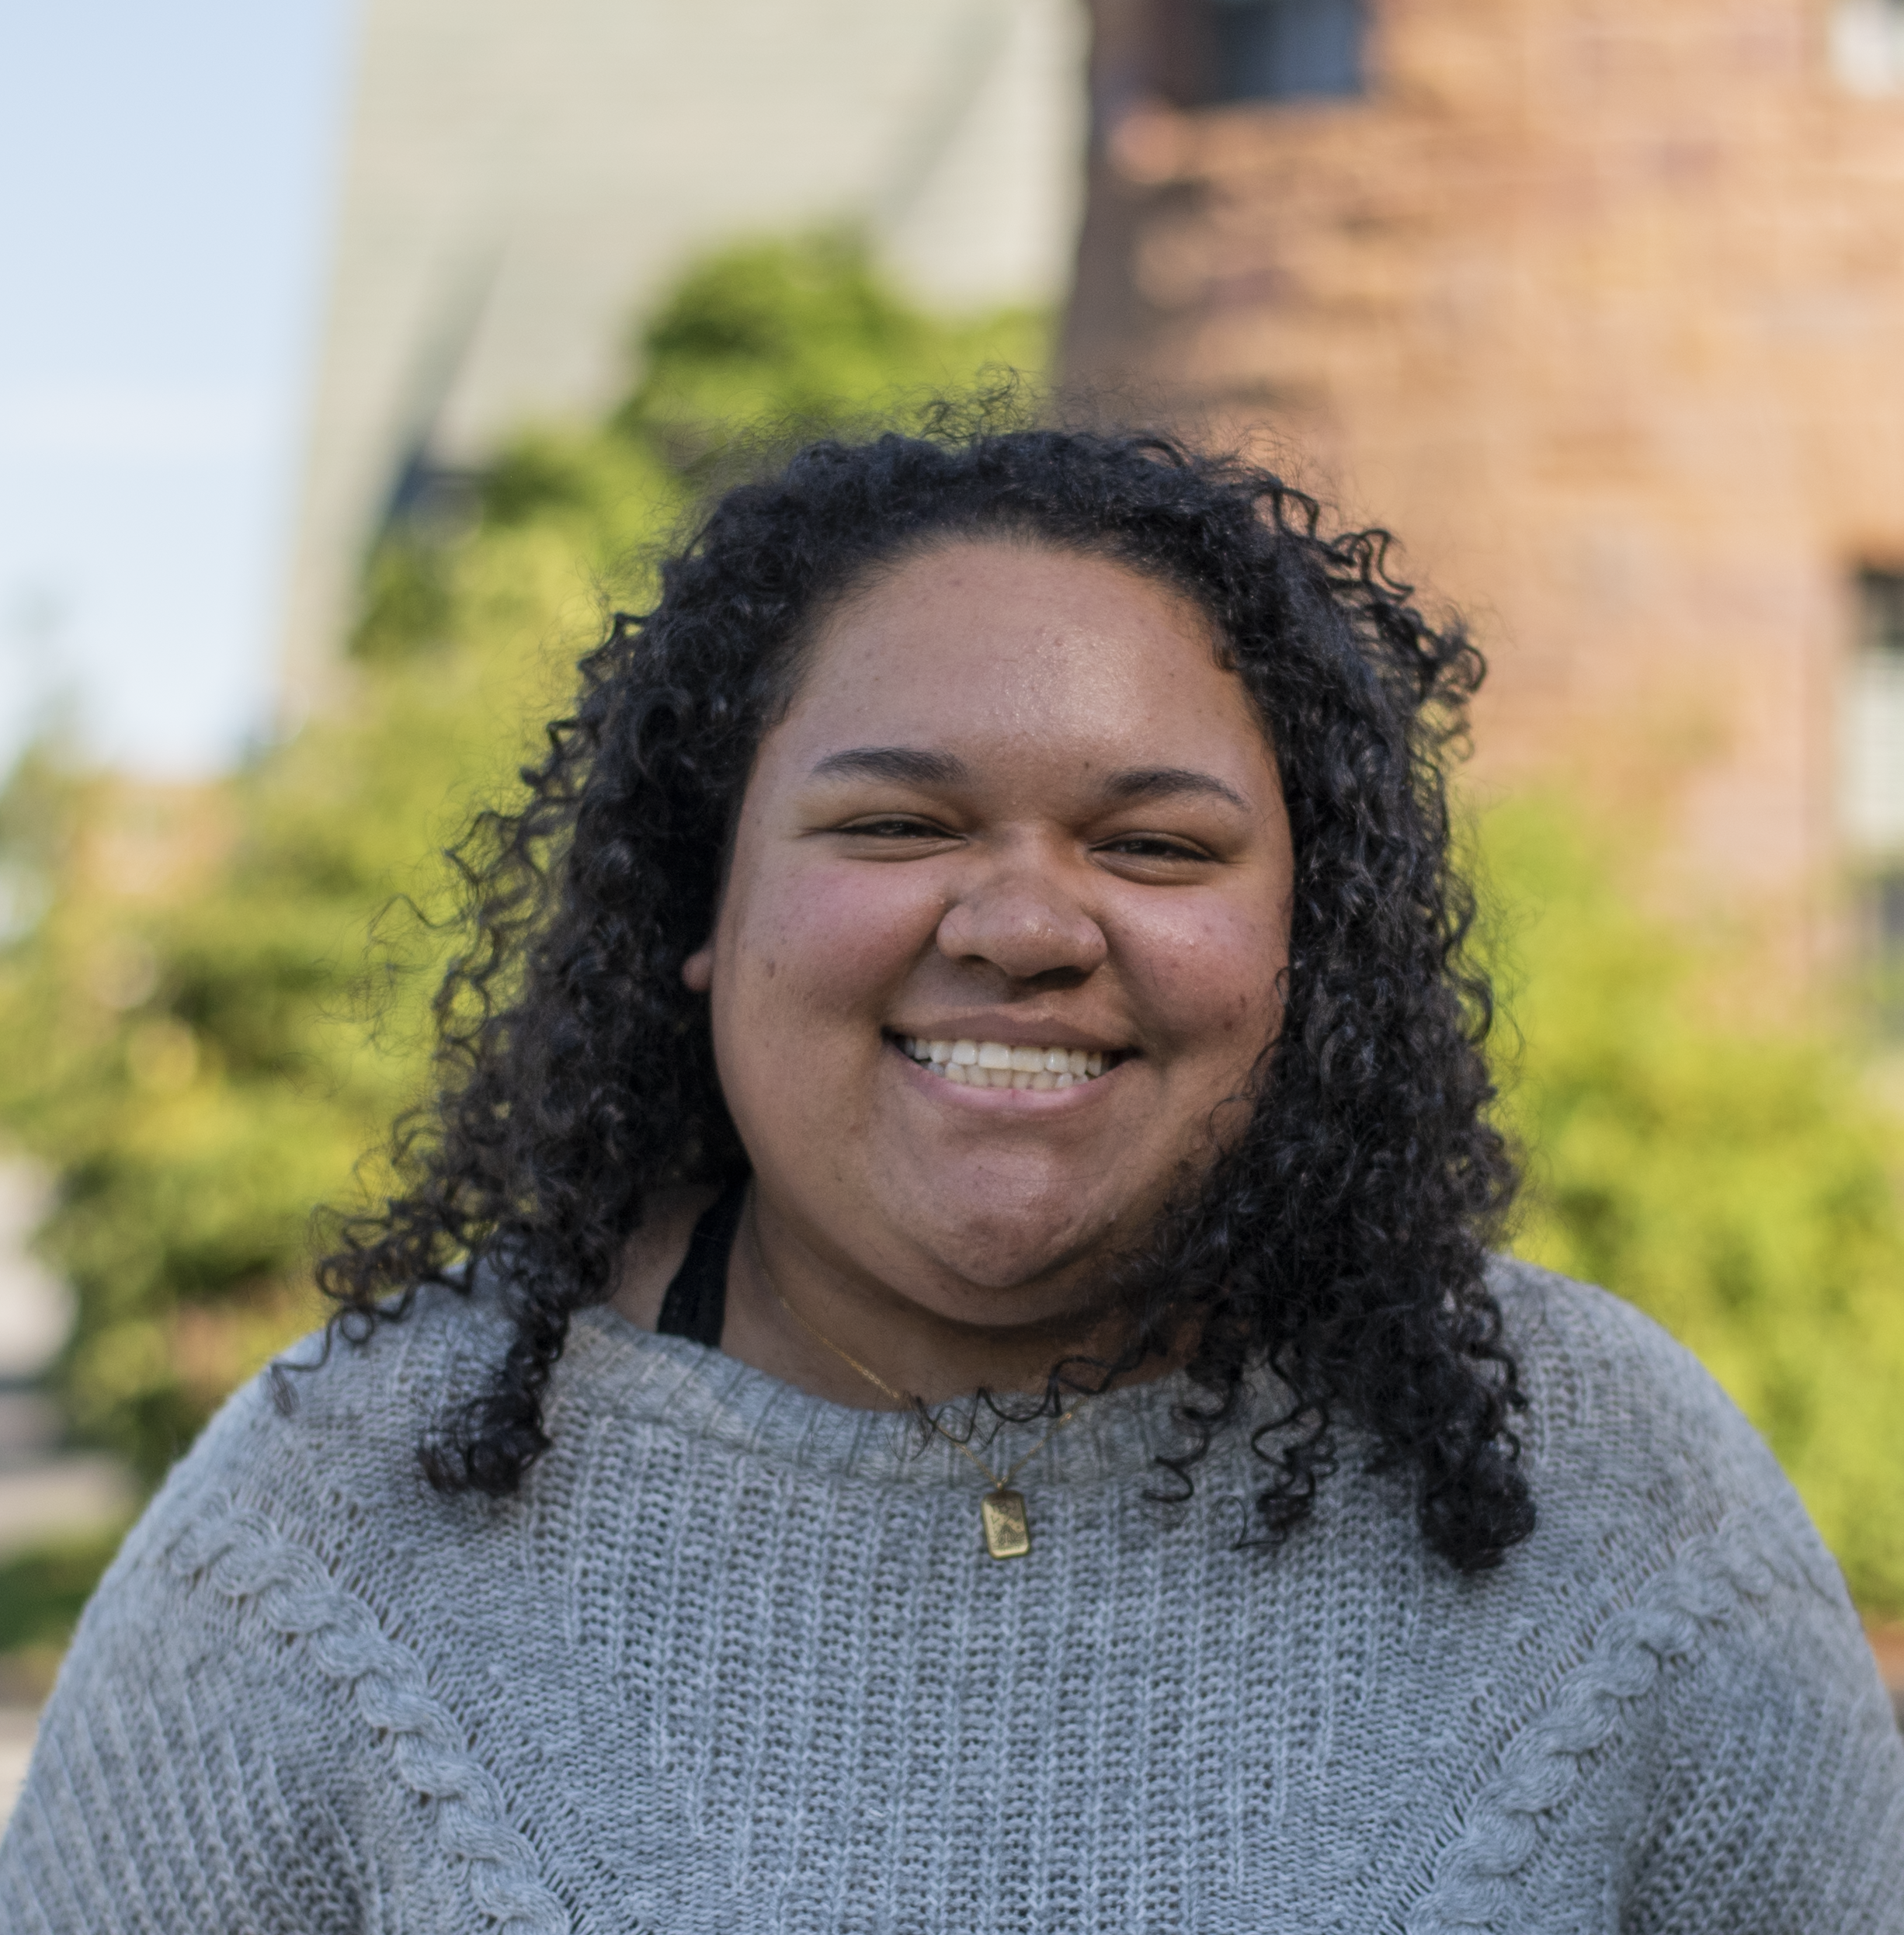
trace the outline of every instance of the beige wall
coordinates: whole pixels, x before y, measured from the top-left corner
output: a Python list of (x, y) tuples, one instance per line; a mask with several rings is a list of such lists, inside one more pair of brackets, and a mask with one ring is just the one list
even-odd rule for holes
[(1830, 945), (1829, 908), (1843, 851), (1840, 699), (1854, 626), (1847, 607), (1854, 563), (1904, 559), (1904, 100), (1860, 96), (1832, 71), (1829, 9), (1802, 0), (1376, 0), (1365, 99), (1176, 113), (1142, 92), (1144, 0), (1100, 0), (1096, 76), (1100, 125), (1067, 369), (1079, 384), (1131, 384), (1192, 419), (1265, 427), (1357, 516), (1388, 523), (1408, 540), (1405, 568), (1468, 610), (1496, 665), (1481, 717), (1482, 771), (1499, 779), (1581, 772), (1607, 803), (1656, 805), (1687, 891), (1776, 914), (1803, 908), (1812, 944)]
[(1086, 22), (1080, 0), (367, 0), (287, 620), (285, 663), (291, 716), (314, 702), (348, 623), (360, 566), (406, 455), (426, 433), (440, 461), (477, 460), (523, 419), (596, 412), (625, 384), (630, 323), (690, 255), (735, 234), (845, 218), (868, 224), (891, 269), (929, 300), (957, 309), (1011, 300), (1056, 300), (1069, 282), (1081, 186)]

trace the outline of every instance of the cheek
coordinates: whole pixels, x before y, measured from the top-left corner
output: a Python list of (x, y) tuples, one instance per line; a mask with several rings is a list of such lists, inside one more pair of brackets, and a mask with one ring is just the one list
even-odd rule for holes
[(758, 1023), (773, 1018), (811, 1028), (831, 1016), (847, 1020), (886, 996), (933, 939), (943, 904), (909, 868), (819, 867), (782, 870), (773, 881), (755, 882), (743, 898), (746, 912), (736, 923), (728, 949), (730, 985), (738, 1006)]
[(1278, 978), (1287, 962), (1287, 936), (1284, 921), (1214, 897), (1202, 905), (1174, 908), (1167, 918), (1131, 922), (1127, 928), (1127, 953), (1133, 981), (1159, 1036), (1193, 1053), (1201, 1049), (1227, 1066), (1251, 1061), (1274, 1036), (1281, 1018)]

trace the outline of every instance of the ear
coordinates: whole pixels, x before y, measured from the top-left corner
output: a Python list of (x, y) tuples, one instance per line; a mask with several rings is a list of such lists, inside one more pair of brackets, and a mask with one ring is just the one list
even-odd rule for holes
[(690, 992), (700, 995), (707, 994), (711, 988), (713, 971), (713, 947), (711, 942), (686, 958), (680, 970), (682, 981)]

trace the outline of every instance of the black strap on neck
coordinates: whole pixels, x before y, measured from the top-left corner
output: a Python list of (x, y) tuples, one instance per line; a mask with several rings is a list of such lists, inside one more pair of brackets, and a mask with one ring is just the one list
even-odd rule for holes
[(683, 1259), (666, 1290), (655, 1329), (659, 1335), (684, 1336), (712, 1349), (718, 1349), (723, 1332), (729, 1259), (745, 1200), (748, 1179), (744, 1177), (731, 1184), (697, 1221)]

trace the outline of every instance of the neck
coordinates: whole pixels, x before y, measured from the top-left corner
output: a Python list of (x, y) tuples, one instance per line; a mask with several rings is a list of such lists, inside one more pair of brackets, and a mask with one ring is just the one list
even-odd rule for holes
[[(978, 1389), (1042, 1395), (1053, 1367), (1067, 1357), (1112, 1361), (1124, 1346), (1122, 1325), (1065, 1301), (1063, 1286), (1027, 1286), (1027, 1301), (1051, 1305), (1025, 1322), (1004, 1325), (976, 1322), (916, 1299), (822, 1253), (756, 1190), (750, 1190), (730, 1267), (724, 1352), (829, 1402), (861, 1409), (898, 1409), (918, 1400), (933, 1406)], [(1119, 1382), (1162, 1374), (1169, 1364), (1154, 1360)]]

